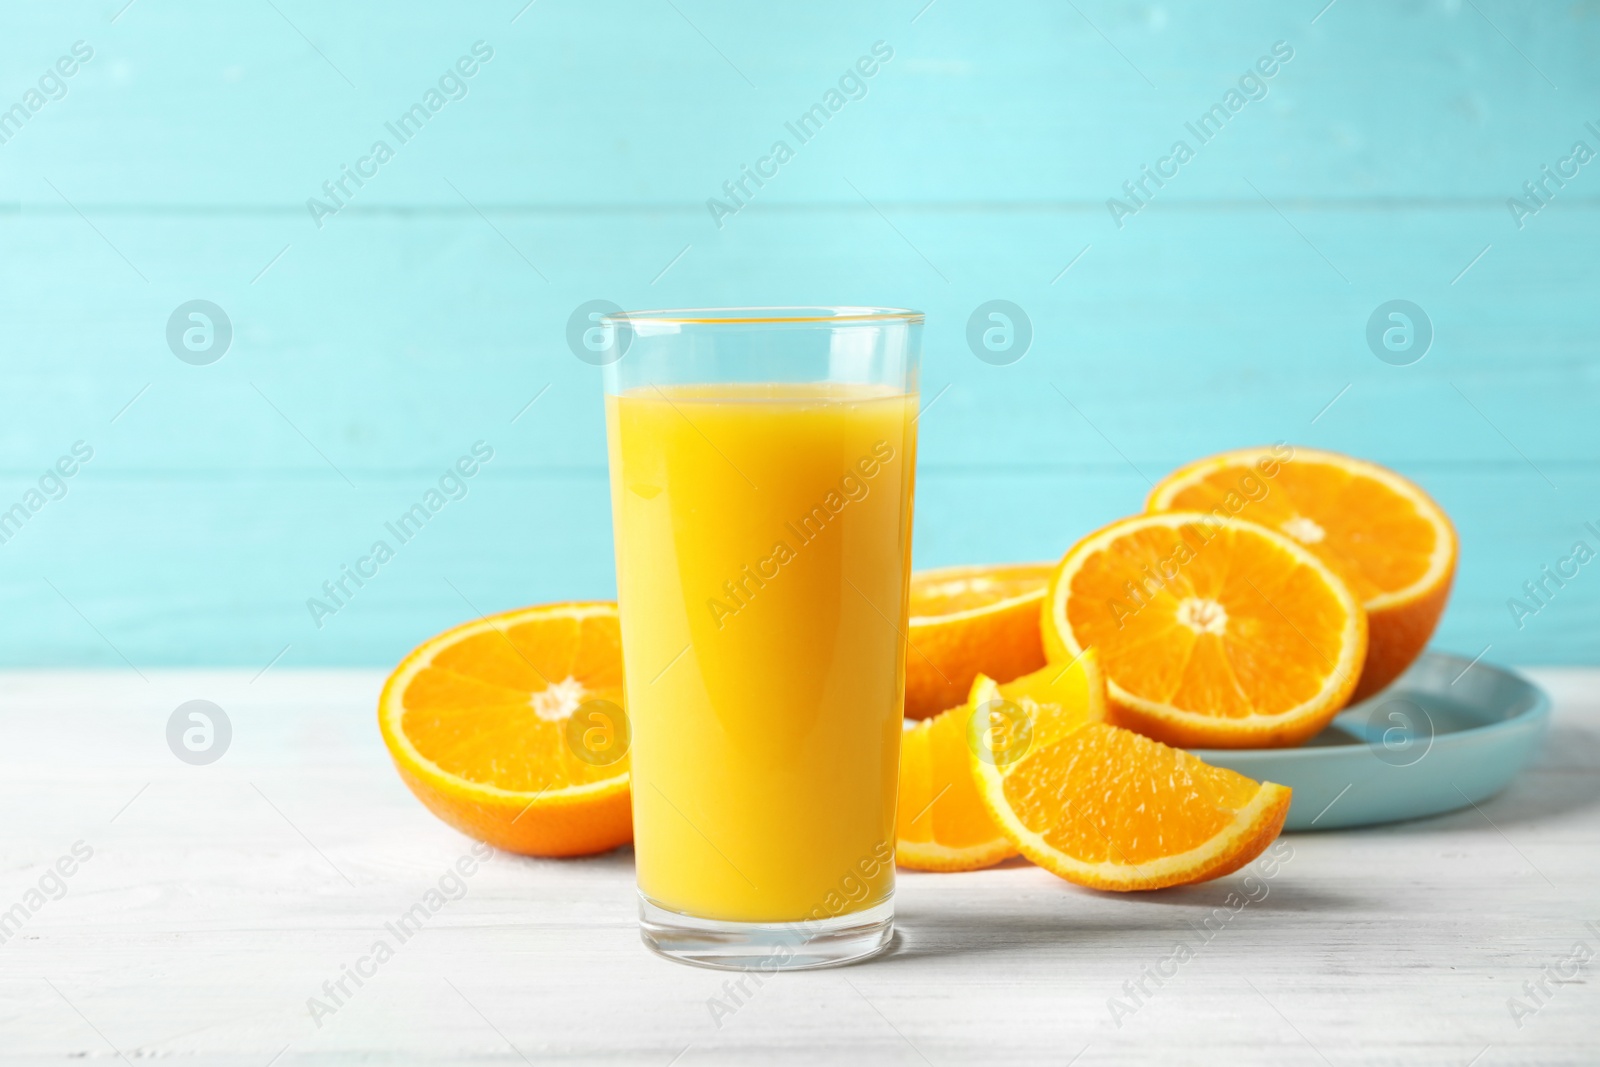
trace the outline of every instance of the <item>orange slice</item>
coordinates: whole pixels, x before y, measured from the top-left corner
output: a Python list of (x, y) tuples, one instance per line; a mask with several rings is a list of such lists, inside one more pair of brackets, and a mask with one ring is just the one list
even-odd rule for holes
[(1053, 565), (1044, 562), (953, 567), (915, 572), (911, 578), (905, 706), (906, 717), (922, 719), (963, 703), (975, 678), (981, 673), (1004, 682), (1041, 667), (1045, 661), (1039, 634), (1039, 608)]
[(1280, 785), (1256, 782), (1233, 771), (1212, 767), (1190, 754), (1105, 723), (1089, 723), (1031, 749), (1014, 762), (988, 761), (974, 754), (971, 764), (980, 794), (994, 822), (1027, 858), (1070, 882), (1106, 891), (1148, 890), (1203, 881), (1229, 874), (1255, 858), (1278, 836), (1288, 811), (1292, 791)]
[(379, 729), (404, 782), (431, 812), (462, 832), (506, 850), (530, 855), (563, 856), (601, 852), (632, 840), (622, 665), (616, 606), (611, 603), (564, 603), (520, 609), (463, 624), (432, 638), (410, 653), (387, 680), (379, 700)]
[(1337, 453), (1280, 445), (1225, 452), (1182, 467), (1157, 484), (1146, 501), (1148, 511), (1201, 510), (1252, 520), (1289, 535), (1339, 572), (1362, 602), (1369, 615), (1369, 649), (1353, 700), (1361, 700), (1389, 684), (1418, 656), (1433, 633), (1448, 599), (1457, 562), (1458, 544), (1454, 528), (1444, 511), (1418, 486), (1387, 468)]
[[(998, 729), (1018, 728), (1025, 736), (1015, 739), (1023, 744), (1044, 736), (1056, 736), (1080, 724), (1105, 718), (1104, 681), (1092, 651), (1070, 665), (1052, 665), (996, 689), (993, 682), (980, 676), (967, 703), (928, 719), (906, 723), (901, 745), (896, 856), (898, 865), (912, 869), (936, 871), (975, 870), (1016, 855), (1016, 849), (989, 817), (977, 792), (970, 767), (969, 752), (978, 741), (972, 732), (974, 716)], [(995, 696), (1000, 699), (992, 706), (984, 705)]]
[(1090, 646), (1097, 648), (1107, 677), (1112, 722), (1175, 746), (1241, 748), (1293, 745), (1316, 735), (1345, 704), (1356, 683), (1367, 645), (1367, 616), (1352, 591), (1328, 565), (1295, 540), (1254, 523), (1197, 512), (1171, 512), (1123, 518), (1083, 539), (1062, 558), (1046, 598), (1042, 626), (1046, 651), (1053, 660), (1074, 657)]

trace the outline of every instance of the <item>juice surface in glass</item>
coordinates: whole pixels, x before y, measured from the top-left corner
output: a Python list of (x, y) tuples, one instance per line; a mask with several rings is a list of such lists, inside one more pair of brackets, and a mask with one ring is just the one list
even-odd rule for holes
[(711, 919), (769, 923), (832, 918), (877, 905), (892, 894), (894, 825), (902, 703), (917, 396), (885, 386), (833, 383), (646, 386), (606, 398), (627, 707), (632, 731), (632, 788), (638, 886), (660, 908)]

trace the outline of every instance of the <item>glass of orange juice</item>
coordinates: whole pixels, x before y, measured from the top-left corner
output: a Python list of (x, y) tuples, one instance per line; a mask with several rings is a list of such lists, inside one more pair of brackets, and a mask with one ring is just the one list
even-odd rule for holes
[(642, 938), (658, 954), (695, 964), (767, 971), (842, 963), (883, 950), (892, 936), (896, 797), (904, 679), (921, 313), (850, 307), (623, 312), (600, 320), (613, 358), (605, 367), (606, 415), (627, 714), (631, 733), (633, 819)]

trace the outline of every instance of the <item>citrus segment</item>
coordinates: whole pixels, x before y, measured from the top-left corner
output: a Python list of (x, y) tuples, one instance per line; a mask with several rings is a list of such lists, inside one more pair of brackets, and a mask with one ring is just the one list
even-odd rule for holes
[(620, 642), (614, 603), (567, 603), (520, 609), (466, 623), (430, 639), (406, 657), (386, 682), (379, 700), (379, 729), (404, 782), (431, 811), (461, 831), (509, 851), (538, 855), (573, 855), (603, 851), (632, 839)]
[[(971, 870), (989, 866), (1016, 854), (1016, 849), (991, 820), (978, 794), (968, 759), (975, 742), (974, 715), (991, 716), (990, 702), (997, 697), (1016, 708), (1027, 724), (1028, 740), (1057, 736), (1086, 722), (1105, 718), (1104, 682), (1092, 650), (1073, 664), (1052, 665), (1000, 687), (981, 675), (975, 682), (968, 702), (931, 718), (907, 723), (902, 738), (897, 824), (897, 862), (906, 868), (939, 871)], [(980, 719), (978, 730), (989, 724)]]
[(911, 578), (906, 677), (905, 715), (922, 719), (963, 703), (974, 679), (981, 673), (1005, 682), (1041, 666), (1045, 662), (1039, 634), (1039, 606), (1053, 566), (1044, 562), (953, 567), (915, 572)]
[(1280, 832), (1289, 807), (1290, 790), (1207, 765), (1195, 757), (1132, 732), (1102, 723), (1091, 723), (1031, 750), (1012, 764), (996, 764), (974, 757), (972, 765), (982, 799), (998, 826), (1029, 860), (1076, 884), (1112, 891), (1147, 890), (1204, 881), (1233, 872), (1260, 854)]
[(1316, 734), (1343, 707), (1355, 685), (1367, 643), (1366, 614), (1339, 576), (1311, 552), (1286, 536), (1249, 522), (1197, 512), (1175, 512), (1122, 519), (1084, 538), (1065, 555), (1055, 574), (1043, 608), (1044, 643), (1051, 660), (1064, 660), (1096, 647), (1107, 679), (1112, 721), (1174, 746), (1263, 747), (1296, 744)]
[(1237, 450), (1199, 460), (1170, 474), (1153, 488), (1146, 505), (1149, 511), (1198, 510), (1234, 516), (1265, 525), (1290, 536), (1340, 573), (1369, 613), (1369, 644), (1361, 676), (1352, 699), (1361, 700), (1389, 684), (1419, 655), (1435, 629), (1449, 595), (1458, 556), (1457, 534), (1443, 510), (1417, 485), (1382, 466), (1337, 453), (1281, 445)]

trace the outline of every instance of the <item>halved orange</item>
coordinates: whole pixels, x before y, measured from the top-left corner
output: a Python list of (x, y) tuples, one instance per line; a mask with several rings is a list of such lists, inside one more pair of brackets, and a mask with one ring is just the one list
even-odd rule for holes
[[(973, 716), (982, 716), (978, 728), (1025, 729), (1024, 744), (1060, 735), (1080, 724), (1105, 718), (1105, 686), (1093, 651), (1070, 664), (1053, 665), (998, 687), (981, 675), (973, 685), (971, 700), (929, 719), (906, 723), (901, 745), (896, 854), (897, 864), (912, 869), (936, 871), (975, 870), (1016, 855), (1016, 848), (990, 819), (977, 792), (970, 768), (969, 751), (981, 742), (974, 734)], [(987, 704), (996, 696), (1000, 703)]]
[(1252, 520), (1291, 536), (1341, 574), (1368, 611), (1370, 633), (1365, 664), (1352, 700), (1361, 700), (1389, 684), (1419, 655), (1434, 631), (1448, 599), (1458, 556), (1457, 534), (1445, 513), (1420, 487), (1387, 468), (1342, 454), (1283, 445), (1229, 451), (1183, 466), (1156, 485), (1147, 499), (1147, 511), (1200, 510)]
[(1062, 559), (1045, 600), (1042, 630), (1049, 658), (1060, 661), (1097, 647), (1106, 674), (1113, 722), (1172, 745), (1239, 748), (1293, 745), (1316, 735), (1345, 704), (1356, 683), (1367, 647), (1367, 616), (1355, 596), (1335, 571), (1295, 540), (1254, 523), (1198, 512), (1169, 512), (1122, 519), (1082, 539)]
[(530, 855), (563, 856), (601, 852), (632, 840), (632, 832), (620, 638), (615, 603), (598, 602), (536, 606), (484, 617), (438, 634), (410, 653), (387, 680), (379, 700), (379, 729), (404, 782), (433, 813), (462, 832), (506, 850)]
[(949, 567), (915, 572), (911, 578), (906, 677), (905, 716), (922, 719), (963, 703), (978, 673), (1005, 682), (1043, 666), (1045, 660), (1039, 636), (1039, 608), (1053, 565), (1046, 562)]
[(1256, 782), (1233, 771), (1212, 767), (1190, 754), (1106, 723), (1090, 723), (1032, 748), (1010, 764), (972, 756), (971, 764), (980, 795), (996, 824), (1024, 856), (1070, 882), (1102, 890), (1146, 890), (1205, 881), (1231, 873), (1257, 857), (1279, 834), (1288, 811), (1292, 791), (1281, 785)]

